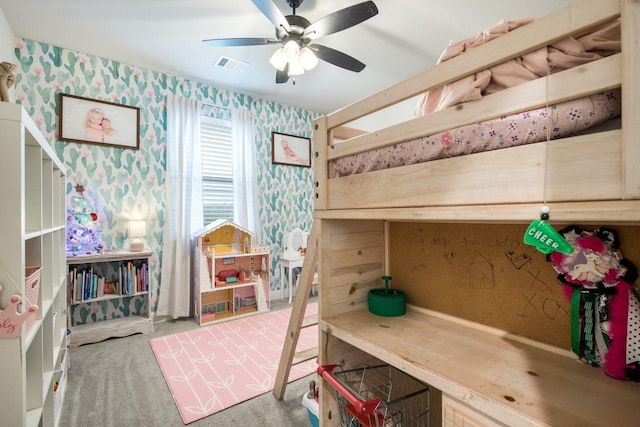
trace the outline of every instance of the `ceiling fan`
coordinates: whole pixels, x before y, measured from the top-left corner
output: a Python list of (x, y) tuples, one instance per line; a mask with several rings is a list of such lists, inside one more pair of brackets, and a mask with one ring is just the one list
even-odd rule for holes
[(303, 17), (295, 13), (297, 8), (302, 4), (303, 0), (286, 0), (294, 13), (285, 16), (271, 0), (251, 0), (254, 4), (275, 26), (275, 38), (228, 38), (203, 40), (204, 45), (226, 47), (278, 44), (282, 45), (271, 57), (270, 62), (276, 69), (276, 83), (286, 83), (290, 77), (302, 74), (316, 66), (319, 59), (350, 71), (359, 72), (365, 68), (365, 64), (342, 52), (313, 42), (318, 38), (344, 30), (360, 23), (376, 15), (379, 11), (373, 1), (367, 1), (338, 10), (312, 23)]

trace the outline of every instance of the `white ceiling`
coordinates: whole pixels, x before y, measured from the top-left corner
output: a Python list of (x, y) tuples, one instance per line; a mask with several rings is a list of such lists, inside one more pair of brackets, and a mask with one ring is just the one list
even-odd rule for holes
[[(320, 44), (342, 51), (365, 63), (367, 67), (360, 73), (350, 72), (321, 61), (315, 69), (296, 79), (296, 84), (275, 84), (275, 71), (268, 61), (277, 46), (229, 47), (207, 47), (202, 44), (202, 39), (241, 37), (274, 38), (275, 31), (270, 21), (248, 0), (0, 0), (0, 5), (15, 35), (26, 38), (154, 70), (168, 73), (322, 113), (327, 113), (394, 84), (433, 65), (449, 41), (473, 36), (503, 18), (512, 19), (541, 16), (572, 3), (566, 0), (375, 0), (379, 14), (357, 26), (316, 40)], [(363, 0), (305, 0), (296, 12), (313, 22), (337, 10), (358, 3)], [(249, 67), (241, 74), (212, 66), (220, 54), (249, 63)], [(273, 0), (285, 15), (292, 13), (286, 0)]]

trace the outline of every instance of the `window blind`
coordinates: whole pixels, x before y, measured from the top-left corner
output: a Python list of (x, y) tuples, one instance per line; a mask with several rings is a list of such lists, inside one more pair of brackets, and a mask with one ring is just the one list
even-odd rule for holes
[(233, 220), (233, 173), (231, 123), (225, 120), (207, 117), (201, 117), (201, 161), (203, 185), (203, 221), (206, 226), (217, 219), (224, 219)]

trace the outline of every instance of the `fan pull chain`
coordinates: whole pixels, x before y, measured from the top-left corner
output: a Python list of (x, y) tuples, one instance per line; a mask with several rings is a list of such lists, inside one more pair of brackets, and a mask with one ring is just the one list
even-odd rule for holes
[(548, 178), (549, 156), (549, 148), (551, 136), (550, 119), (551, 114), (549, 104), (550, 95), (549, 82), (550, 73), (552, 67), (548, 68), (545, 83), (546, 94), (545, 113), (546, 144), (545, 145), (545, 157), (543, 181), (543, 205), (540, 210), (540, 218), (545, 221), (549, 219), (550, 208), (547, 204)]
[(553, 252), (559, 252), (567, 254), (571, 254), (574, 250), (571, 244), (547, 222), (550, 216), (550, 209), (547, 203), (549, 156), (549, 150), (551, 135), (550, 125), (549, 88), (549, 78), (551, 66), (547, 72), (545, 84), (546, 84), (546, 104), (545, 109), (546, 115), (545, 119), (546, 127), (546, 138), (543, 183), (543, 204), (540, 209), (540, 219), (535, 220), (529, 225), (524, 234), (524, 243), (533, 246), (539, 251), (545, 254), (549, 254)]

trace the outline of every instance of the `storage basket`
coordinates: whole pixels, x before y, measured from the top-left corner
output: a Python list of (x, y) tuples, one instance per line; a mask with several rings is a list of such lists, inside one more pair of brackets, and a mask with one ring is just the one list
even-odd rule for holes
[(23, 310), (27, 310), (29, 306), (35, 305), (39, 308), (37, 311), (29, 315), (25, 323), (25, 330), (27, 335), (34, 326), (40, 310), (39, 299), (40, 288), (42, 267), (36, 266), (29, 266), (25, 268), (25, 291), (24, 289), (25, 298), (22, 305)]
[(60, 365), (61, 369), (54, 371), (53, 384), (53, 398), (54, 420), (58, 421), (61, 414), (67, 379), (66, 360), (63, 360), (63, 364)]
[(58, 424), (61, 415), (65, 391), (67, 379), (67, 371), (69, 364), (69, 357), (67, 348), (63, 348), (59, 354), (58, 367), (54, 372), (53, 377), (53, 398), (54, 420), (54, 424)]
[(328, 382), (335, 390), (335, 395), (342, 427), (362, 426), (371, 427), (393, 426), (411, 427), (429, 427), (430, 398), (430, 391), (427, 385), (410, 376), (390, 365), (370, 366), (349, 370), (343, 370), (335, 365), (325, 365), (318, 368), (318, 374)]

